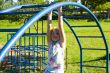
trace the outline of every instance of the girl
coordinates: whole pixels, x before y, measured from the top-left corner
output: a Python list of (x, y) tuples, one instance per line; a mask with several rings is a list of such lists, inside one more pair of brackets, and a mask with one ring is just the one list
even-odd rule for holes
[(62, 7), (58, 8), (58, 28), (52, 28), (52, 13), (51, 11), (48, 15), (48, 19), (47, 34), (47, 42), (49, 46), (48, 53), (48, 63), (46, 69), (44, 73), (64, 73), (64, 50), (66, 46), (66, 42), (64, 30), (63, 26), (63, 22), (62, 17), (63, 19), (62, 12)]

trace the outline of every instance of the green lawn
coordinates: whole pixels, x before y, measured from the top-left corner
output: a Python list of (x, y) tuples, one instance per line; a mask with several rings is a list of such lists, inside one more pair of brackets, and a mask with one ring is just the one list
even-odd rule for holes
[[(68, 64), (67, 69), (65, 73), (79, 73), (80, 69), (80, 65), (79, 67), (80, 63), (79, 64), (80, 60), (80, 49), (76, 40), (70, 29), (66, 26), (68, 25), (64, 25), (65, 30), (66, 34), (67, 42), (67, 62)], [(84, 58), (83, 56), (84, 64), (87, 65), (92, 65), (105, 66), (104, 55), (105, 57), (105, 51), (93, 51), (89, 50), (89, 51), (88, 52), (87, 50), (83, 51)], [(106, 47), (103, 44), (103, 40), (101, 39), (80, 39), (81, 43), (82, 41), (82, 46), (85, 47), (89, 47), (102, 48)], [(96, 28), (75, 28), (74, 30), (76, 31), (78, 35), (87, 35), (85, 36), (89, 35), (93, 36), (94, 35), (98, 35), (96, 36), (100, 35), (100, 33), (98, 29)], [(109, 50), (110, 52), (110, 37), (109, 39), (110, 35), (110, 22), (108, 22), (100, 21), (100, 23), (106, 37), (106, 40), (108, 44)], [(22, 26), (22, 23), (19, 24), (18, 22), (14, 22), (12, 23), (11, 21), (11, 23), (8, 21), (0, 21), (0, 28), (18, 28)], [(67, 20), (73, 25), (78, 25), (76, 26), (85, 25), (96, 25), (96, 23), (94, 22), (87, 22), (87, 20)], [(83, 67), (84, 73), (105, 73), (105, 69), (91, 68), (84, 67), (84, 69)], [(0, 44), (4, 45), (7, 41), (7, 37), (6, 37), (8, 33), (0, 33)], [(46, 21), (44, 21), (44, 30), (45, 32), (47, 28), (46, 25)], [(36, 32), (33, 25), (31, 27), (31, 32)], [(53, 21), (53, 25), (55, 25), (56, 27), (57, 22), (55, 21)], [(38, 31), (39, 29), (41, 33), (41, 28), (40, 25)], [(41, 24), (41, 22), (38, 23)]]

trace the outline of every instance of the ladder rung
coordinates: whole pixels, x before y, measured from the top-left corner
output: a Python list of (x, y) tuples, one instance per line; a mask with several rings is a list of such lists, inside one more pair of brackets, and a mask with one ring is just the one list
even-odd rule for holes
[(84, 67), (89, 67), (100, 68), (105, 68), (107, 67), (101, 66), (93, 66), (85, 65), (81, 65)]
[(81, 48), (84, 50), (105, 50), (107, 49), (103, 49), (99, 48), (101, 49), (95, 48)]
[(46, 33), (25, 33), (21, 36), (43, 36), (41, 35), (46, 36)]
[(20, 29), (17, 28), (17, 29), (10, 28), (8, 29), (3, 28), (5, 29), (0, 29), (0, 32), (16, 32)]
[(76, 36), (79, 38), (102, 38), (102, 36)]
[(89, 26), (86, 25), (82, 26), (70, 26), (75, 28), (80, 27), (84, 28), (87, 27), (97, 27), (97, 25), (95, 25)]

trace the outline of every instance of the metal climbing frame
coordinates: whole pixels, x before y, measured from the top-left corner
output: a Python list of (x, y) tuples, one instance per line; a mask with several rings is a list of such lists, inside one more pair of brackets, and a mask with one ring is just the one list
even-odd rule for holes
[[(86, 26), (87, 25), (78, 26), (74, 26), (67, 21), (66, 18), (63, 19), (64, 21), (69, 27), (73, 33), (79, 45), (80, 49), (80, 73), (84, 72), (83, 71), (84, 66), (85, 67), (96, 68), (104, 68), (106, 71), (106, 73), (109, 73), (109, 61), (108, 63), (109, 59), (109, 55), (107, 43), (103, 32), (101, 27), (98, 21), (98, 20), (94, 14), (86, 7), (84, 5), (72, 2), (60, 2), (62, 3), (57, 3), (49, 6), (46, 8), (45, 8), (39, 12), (39, 11), (22, 26), (16, 33), (16, 34), (13, 35), (10, 41), (7, 42), (5, 46), (4, 46), (0, 52), (0, 61), (2, 61), (5, 56), (6, 53), (9, 52), (9, 51), (14, 43), (18, 40), (16, 39), (19, 39), (24, 33), (34, 22), (38, 20), (46, 14), (52, 10), (53, 10), (61, 6), (64, 6), (71, 5), (80, 7), (88, 12), (92, 18), (96, 23), (96, 25), (92, 25)], [(104, 66), (96, 66), (88, 65), (84, 65), (83, 60), (83, 51), (85, 51), (86, 50), (96, 50), (105, 51), (106, 53), (106, 59), (105, 57), (106, 65)], [(82, 41), (81, 43), (81, 39), (102, 39), (103, 43), (105, 46), (104, 48), (84, 47)], [(89, 35), (85, 36), (86, 35), (78, 35), (76, 31), (74, 30), (78, 28), (98, 28), (100, 33), (100, 35), (92, 35), (94, 36)], [(23, 12), (19, 13), (13, 12), (11, 11), (16, 10), (22, 8), (36, 7), (39, 5), (20, 5), (22, 6), (14, 7), (1, 11), (0, 14), (23, 14), (21, 13), (25, 14), (29, 12)], [(45, 5), (41, 6), (44, 7), (45, 7)], [(33, 11), (32, 13), (34, 13)]]
[[(46, 44), (46, 33), (44, 31), (44, 24), (43, 20), (40, 20), (36, 22), (36, 26), (35, 24), (33, 28), (30, 28), (29, 28), (28, 32), (24, 33), (22, 36), (11, 49), (7, 56), (6, 56), (4, 61), (3, 61), (1, 65), (3, 69), (4, 66), (4, 70), (1, 70), (4, 72), (9, 71), (13, 73), (17, 73), (17, 72), (21, 73), (24, 72), (33, 73), (31, 72), (35, 73), (38, 72), (42, 73), (42, 72), (45, 68), (47, 64), (47, 50), (48, 46)], [(11, 29), (2, 29), (2, 32), (10, 32), (7, 35), (7, 41), (9, 41), (9, 40), (15, 33), (16, 30), (17, 32), (17, 28), (15, 31), (13, 29), (9, 30)], [(34, 33), (32, 32), (33, 30), (34, 27), (35, 32)]]

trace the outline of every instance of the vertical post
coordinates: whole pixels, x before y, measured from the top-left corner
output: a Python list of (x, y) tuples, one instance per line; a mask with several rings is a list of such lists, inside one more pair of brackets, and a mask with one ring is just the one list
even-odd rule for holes
[(37, 66), (36, 66), (38, 70), (38, 27), (39, 21), (37, 21), (37, 31), (36, 34), (37, 32), (37, 37), (36, 42), (37, 40), (37, 47), (36, 45), (37, 51), (37, 57), (36, 55), (37, 59), (36, 62), (37, 60)]
[[(19, 46), (17, 45), (17, 59), (16, 59), (16, 66), (18, 68), (19, 64), (18, 64), (19, 62), (18, 62), (19, 59), (18, 59), (19, 57), (18, 55), (19, 55)], [(18, 70), (18, 69), (17, 69)]]
[[(31, 57), (30, 59), (31, 56), (30, 55), (31, 48), (30, 50), (30, 35), (29, 37), (29, 47), (28, 45), (29, 51), (28, 49), (29, 55), (28, 53), (29, 57), (28, 55), (29, 59), (29, 73), (30, 73), (30, 66), (31, 62), (30, 64), (31, 59), (30, 61)], [(29, 29), (29, 36), (30, 34), (30, 27)]]
[(17, 71), (17, 64), (16, 66), (17, 62), (17, 45), (15, 44), (16, 45), (14, 49), (15, 49), (15, 58), (14, 62), (15, 60), (14, 65), (15, 66), (14, 73), (18, 72)]
[[(11, 73), (12, 71), (12, 65), (11, 67), (12, 63), (12, 58), (13, 60), (12, 55), (12, 47), (10, 51), (11, 53), (10, 57), (11, 55), (10, 59), (11, 57), (10, 62), (9, 64), (11, 68)], [(13, 33), (11, 36), (12, 38)]]
[(34, 62), (33, 61), (34, 65), (34, 73), (36, 72), (36, 70), (35, 66), (36, 68), (35, 63), (35, 36), (36, 35), (32, 36), (32, 40), (33, 50), (33, 55), (34, 55), (33, 60)]
[[(109, 73), (109, 52), (108, 47), (106, 47), (106, 73)], [(107, 46), (107, 44), (105, 45)]]
[(22, 73), (21, 69), (22, 65), (21, 62), (22, 64), (21, 55), (22, 57), (21, 46), (21, 42), (22, 42), (20, 37), (19, 42), (19, 60), (18, 58), (19, 62), (20, 63), (18, 63), (20, 67), (20, 73)]
[(83, 58), (82, 54), (83, 56), (82, 49), (81, 47), (80, 50), (80, 73), (83, 73), (83, 66), (82, 68), (83, 64)]
[(42, 68), (43, 70), (43, 66), (44, 58), (44, 41), (43, 30), (43, 19), (41, 20), (42, 22), (42, 46), (41, 44), (42, 48), (42, 63), (41, 61)]
[[(27, 55), (26, 54), (26, 37), (24, 35), (24, 51), (25, 49), (24, 54), (25, 59), (26, 59)], [(26, 61), (28, 60), (25, 60), (24, 64), (24, 70), (26, 73), (26, 65), (27, 67), (26, 63), (27, 65)]]

